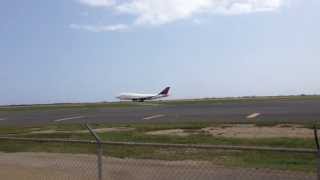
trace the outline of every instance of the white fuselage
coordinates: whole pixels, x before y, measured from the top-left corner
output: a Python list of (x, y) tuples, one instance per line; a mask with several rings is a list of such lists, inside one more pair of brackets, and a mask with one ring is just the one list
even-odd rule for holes
[(128, 100), (140, 102), (144, 102), (146, 100), (150, 100), (157, 99), (170, 96), (169, 95), (169, 93), (170, 87), (166, 87), (166, 88), (162, 90), (159, 94), (148, 94), (132, 93), (123, 93), (116, 97), (119, 99), (122, 100)]
[(121, 94), (116, 98), (119, 98), (121, 100), (142, 100), (140, 99), (146, 100), (150, 100), (166, 97), (169, 95), (152, 94), (148, 94), (132, 93), (123, 93)]

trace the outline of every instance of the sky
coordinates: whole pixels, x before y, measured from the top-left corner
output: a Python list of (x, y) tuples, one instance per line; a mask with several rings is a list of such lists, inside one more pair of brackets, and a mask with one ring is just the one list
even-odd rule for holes
[(17, 104), (77, 102), (116, 101), (115, 96), (124, 92), (157, 93), (167, 86), (172, 86), (171, 94), (173, 99), (184, 98), (278, 95), (309, 94), (320, 94), (320, 22), (320, 0), (155, 0), (60, 0), (48, 1), (30, 0), (26, 1), (16, 0), (3, 0), (0, 4), (0, 104)]

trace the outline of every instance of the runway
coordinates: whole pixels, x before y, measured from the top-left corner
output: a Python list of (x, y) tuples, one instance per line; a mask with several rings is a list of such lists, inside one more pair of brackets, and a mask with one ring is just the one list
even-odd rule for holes
[(194, 103), (177, 105), (166, 105), (164, 104), (158, 105), (154, 102), (150, 105), (127, 107), (82, 108), (47, 110), (13, 111), (0, 111), (0, 125), (10, 124), (15, 125), (49, 124), (52, 123), (111, 123), (156, 122), (174, 122), (197, 121), (224, 122), (270, 121), (293, 122), (312, 122), (320, 120), (320, 99), (314, 100), (272, 100), (257, 102), (233, 102), (198, 104)]

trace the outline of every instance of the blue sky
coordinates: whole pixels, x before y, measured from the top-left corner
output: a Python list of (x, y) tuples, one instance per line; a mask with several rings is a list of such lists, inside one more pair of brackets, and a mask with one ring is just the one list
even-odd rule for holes
[(6, 0), (0, 3), (0, 104), (50, 103), (59, 102), (87, 102), (115, 100), (115, 96), (122, 92), (158, 92), (166, 86), (172, 86), (172, 98), (220, 97), (229, 96), (307, 94), (320, 94), (320, 45), (320, 22), (320, 1), (316, 0), (192, 0), (188, 1), (176, 0), (71, 0), (37, 1)]

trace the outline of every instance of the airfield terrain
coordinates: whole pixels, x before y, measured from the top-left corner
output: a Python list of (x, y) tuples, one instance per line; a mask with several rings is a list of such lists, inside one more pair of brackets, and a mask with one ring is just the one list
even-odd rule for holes
[[(119, 179), (185, 179), (234, 179), (316, 179), (316, 159), (313, 153), (289, 152), (285, 153), (276, 151), (268, 152), (238, 150), (202, 149), (191, 145), (223, 145), (277, 148), (285, 148), (306, 149), (312, 151), (315, 147), (313, 128), (320, 118), (320, 96), (293, 96), (288, 97), (229, 98), (225, 99), (162, 101), (154, 101), (142, 103), (122, 102), (108, 103), (63, 104), (16, 106), (1, 106), (0, 111), (0, 166), (7, 167), (0, 172), (0, 176), (9, 180), (22, 178), (27, 179), (92, 179), (96, 177), (96, 169), (95, 160), (96, 146), (92, 144), (71, 143), (49, 141), (56, 138), (67, 140), (93, 140), (92, 136), (82, 124), (88, 122), (103, 142), (130, 142), (126, 145), (104, 144), (104, 170), (108, 178)], [(193, 146), (183, 148), (171, 147), (138, 146), (130, 143), (149, 143), (182, 144)], [(42, 142), (22, 140), (18, 138), (29, 138), (42, 139)]]
[(0, 124), (24, 125), (56, 123), (62, 122), (67, 123), (127, 123), (140, 122), (144, 123), (151, 122), (175, 122), (198, 121), (221, 122), (250, 122), (252, 119), (264, 121), (295, 122), (306, 122), (304, 123), (314, 122), (320, 118), (320, 97), (314, 97), (271, 98), (243, 99), (202, 100), (186, 101), (166, 101), (138, 103), (115, 103), (81, 104), (49, 105), (20, 106), (6, 107), (0, 107)]
[[(260, 180), (280, 179), (284, 180), (311, 180), (316, 179), (313, 175), (296, 172), (285, 172), (273, 170), (242, 169), (240, 168), (227, 168), (211, 164), (207, 162), (195, 161), (172, 161), (146, 160), (125, 159), (111, 158), (104, 158), (104, 163), (108, 165), (103, 168), (109, 180), (110, 179), (117, 180), (115, 179), (148, 180), (152, 179), (161, 180), (183, 180), (190, 179), (213, 180), (211, 179), (228, 180), (234, 179), (241, 180), (255, 180), (258, 176)], [(1, 177), (10, 180), (22, 179), (27, 180), (41, 179), (78, 180), (88, 180), (97, 179), (96, 174), (95, 159), (94, 155), (57, 154), (39, 153), (28, 153), (6, 154), (0, 153), (0, 164), (2, 168), (0, 172)], [(75, 163), (77, 164), (77, 169), (73, 168)], [(172, 169), (174, 169), (175, 173), (172, 173)], [(83, 171), (78, 171), (80, 169)]]

